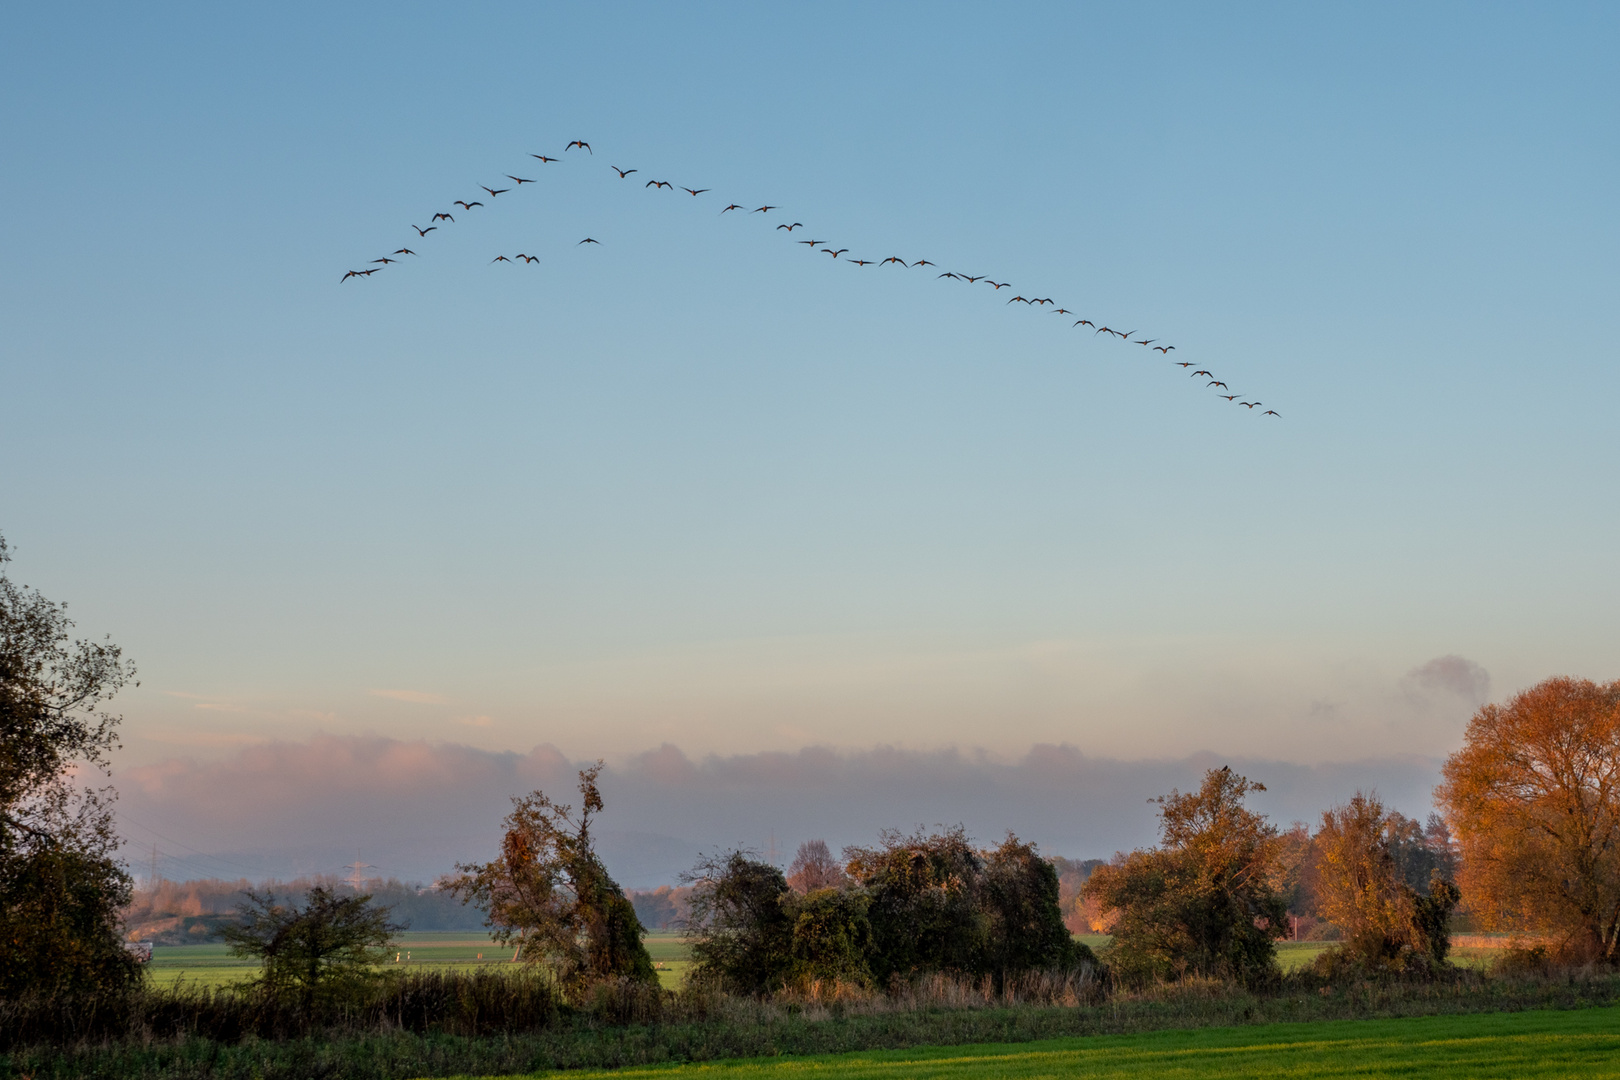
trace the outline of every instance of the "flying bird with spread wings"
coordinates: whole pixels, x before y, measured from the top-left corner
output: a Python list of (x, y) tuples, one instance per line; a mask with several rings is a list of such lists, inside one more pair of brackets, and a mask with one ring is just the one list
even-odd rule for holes
[(568, 143), (565, 148), (565, 152), (576, 148), (583, 148), (594, 157), (594, 151), (591, 150), (590, 144), (584, 141), (576, 139)]
[(629, 175), (639, 171), (636, 169), (621, 169), (616, 166), (610, 166), (610, 168), (617, 173), (620, 179), (624, 179)]

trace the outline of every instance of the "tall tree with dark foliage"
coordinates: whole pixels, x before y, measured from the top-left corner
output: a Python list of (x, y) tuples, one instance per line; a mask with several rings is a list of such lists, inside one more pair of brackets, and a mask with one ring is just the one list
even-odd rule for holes
[(115, 856), (119, 842), (114, 830), (111, 790), (77, 787), (76, 770), (108, 772), (110, 750), (116, 749), (119, 719), (102, 708), (136, 673), (111, 641), (73, 640), (66, 607), (10, 580), (3, 571), (10, 552), (0, 536), (0, 996), (112, 990), (137, 982), (140, 970), (120, 941), (118, 912), (129, 900), (132, 881)]

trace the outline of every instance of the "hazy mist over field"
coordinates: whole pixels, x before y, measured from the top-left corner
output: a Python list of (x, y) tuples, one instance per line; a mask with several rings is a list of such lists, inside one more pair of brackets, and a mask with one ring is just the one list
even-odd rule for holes
[[(1010, 828), (1055, 855), (1102, 858), (1155, 837), (1154, 794), (1196, 785), (1203, 769), (1228, 762), (1270, 788), (1256, 803), (1281, 821), (1316, 818), (1321, 808), (1359, 788), (1376, 787), (1392, 805), (1420, 817), (1427, 813), (1438, 761), (1422, 758), (1390, 758), (1313, 766), (1202, 754), (1177, 760), (1125, 761), (1089, 757), (1073, 747), (1047, 744), (1007, 760), (953, 750), (924, 752), (887, 748), (842, 753), (824, 748), (692, 759), (672, 744), (622, 760), (604, 773), (600, 842), (610, 869), (630, 888), (672, 883), (701, 850), (740, 844), (767, 853), (773, 836), (783, 863), (802, 840), (821, 837), (835, 846), (871, 842), (880, 828), (963, 822), (980, 842), (996, 841)], [(578, 765), (547, 744), (523, 754), (376, 737), (328, 736), (249, 748), (211, 762), (176, 760), (124, 771), (120, 807), (131, 837), (152, 839), (166, 855), (160, 870), (168, 876), (290, 876), (297, 873), (336, 873), (357, 854), (384, 874), (427, 881), (457, 861), (491, 857), (509, 796), (540, 787), (555, 795), (571, 791)]]

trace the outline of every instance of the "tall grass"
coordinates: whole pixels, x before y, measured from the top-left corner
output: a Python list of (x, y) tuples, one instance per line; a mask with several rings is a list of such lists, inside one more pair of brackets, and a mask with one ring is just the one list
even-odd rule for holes
[(630, 983), (604, 983), (571, 1005), (560, 1002), (543, 978), (482, 972), (410, 974), (376, 986), (364, 1002), (330, 1006), (322, 1017), (290, 1017), (283, 1006), (232, 991), (149, 991), (121, 1017), (137, 1026), (120, 1031), (116, 1013), (74, 1015), (0, 1005), (0, 1035), (11, 1051), (0, 1058), (0, 1078), (95, 1077), (148, 1080), (345, 1077), (373, 1080), (406, 1076), (513, 1073), (743, 1057), (990, 1042), (1256, 1023), (1568, 1008), (1620, 1002), (1620, 975), (1607, 971), (1567, 970), (1492, 976), (1467, 971), (1442, 981), (1366, 980), (1334, 984), (1307, 973), (1288, 976), (1262, 992), (1213, 981), (1190, 981), (1106, 994), (1089, 973), (1054, 973), (1007, 980), (1001, 991), (986, 982), (928, 976), (878, 993), (847, 984), (812, 984), (767, 1000), (729, 997), (700, 989), (675, 993)]

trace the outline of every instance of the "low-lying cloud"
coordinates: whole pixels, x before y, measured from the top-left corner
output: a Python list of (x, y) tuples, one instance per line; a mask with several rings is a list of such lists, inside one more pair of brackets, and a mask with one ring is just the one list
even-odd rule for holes
[[(1155, 840), (1154, 795), (1196, 785), (1204, 769), (1226, 763), (1268, 786), (1257, 804), (1281, 823), (1310, 819), (1358, 789), (1376, 788), (1392, 805), (1418, 817), (1427, 814), (1439, 762), (1425, 758), (1394, 758), (1313, 766), (1197, 753), (1178, 760), (1115, 760), (1088, 756), (1071, 745), (1038, 745), (1013, 761), (959, 749), (920, 751), (889, 747), (847, 751), (814, 746), (795, 751), (692, 758), (668, 744), (613, 764), (602, 775), (607, 809), (600, 821), (600, 844), (610, 867), (626, 886), (669, 883), (703, 851), (738, 844), (788, 857), (799, 842), (820, 836), (834, 846), (870, 842), (881, 828), (961, 822), (981, 841), (993, 841), (1010, 829), (1053, 854), (1096, 858)], [(237, 877), (337, 871), (357, 856), (389, 875), (427, 881), (459, 862), (489, 857), (511, 797), (540, 787), (567, 802), (580, 766), (546, 743), (523, 753), (378, 737), (322, 736), (248, 747), (220, 760), (173, 759), (119, 772), (120, 808), (138, 869), (155, 842), (166, 875)]]

